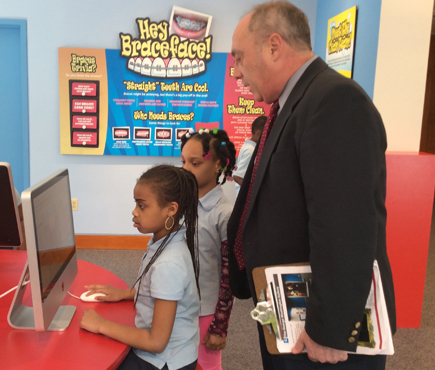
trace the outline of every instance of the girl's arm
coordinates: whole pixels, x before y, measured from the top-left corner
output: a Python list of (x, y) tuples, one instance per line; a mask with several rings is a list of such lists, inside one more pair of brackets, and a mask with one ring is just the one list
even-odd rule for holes
[(174, 324), (177, 307), (177, 301), (171, 301), (159, 299), (155, 299), (155, 303), (152, 322), (151, 329), (149, 330), (118, 324), (103, 318), (93, 310), (85, 310), (80, 323), (80, 327), (94, 333), (102, 334), (119, 341), (132, 347), (153, 353), (160, 353), (164, 351), (169, 341), (172, 330)]
[(230, 317), (233, 305), (233, 296), (229, 286), (228, 254), (228, 248), (227, 241), (223, 241), (221, 244), (221, 279), (220, 283), (219, 296), (213, 320), (210, 325), (207, 335), (203, 342), (205, 343), (208, 349), (215, 350), (222, 350), (225, 346), (228, 327)]
[(101, 285), (96, 284), (92, 285), (88, 285), (84, 287), (89, 290), (88, 295), (95, 293), (103, 293), (106, 295), (95, 298), (100, 301), (113, 302), (118, 302), (122, 300), (133, 300), (135, 295), (136, 291), (135, 289), (122, 289), (116, 288), (112, 286), (106, 285)]

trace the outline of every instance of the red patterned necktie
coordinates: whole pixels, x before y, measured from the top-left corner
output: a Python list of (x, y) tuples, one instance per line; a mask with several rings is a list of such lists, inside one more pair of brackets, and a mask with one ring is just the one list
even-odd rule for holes
[(234, 251), (240, 271), (245, 267), (242, 243), (244, 229), (254, 182), (261, 154), (263, 150), (266, 141), (274, 124), (279, 108), (279, 102), (275, 101), (271, 106), (270, 112), (265, 125), (260, 139), (260, 143), (258, 149), (250, 182), (247, 196), (237, 234), (234, 247)]

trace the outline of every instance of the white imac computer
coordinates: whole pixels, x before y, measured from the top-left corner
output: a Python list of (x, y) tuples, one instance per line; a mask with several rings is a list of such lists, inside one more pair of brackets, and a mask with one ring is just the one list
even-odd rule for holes
[(15, 190), (10, 164), (5, 162), (0, 162), (0, 248), (15, 249), (21, 245), (21, 227), (19, 214), (14, 194)]
[[(8, 316), (8, 322), (14, 328), (41, 331), (63, 331), (68, 327), (76, 310), (76, 306), (60, 306), (77, 273), (77, 263), (68, 169), (60, 170), (33, 186), (22, 192), (22, 202), (28, 260), (18, 285)], [(26, 288), (26, 282), (30, 279), (32, 307), (26, 306), (23, 299)]]

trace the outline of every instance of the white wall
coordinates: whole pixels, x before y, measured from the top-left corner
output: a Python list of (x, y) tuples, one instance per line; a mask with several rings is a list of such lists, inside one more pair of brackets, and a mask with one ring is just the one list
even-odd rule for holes
[[(180, 164), (179, 158), (106, 156), (76, 156), (60, 154), (59, 129), (58, 66), (57, 54), (59, 47), (77, 47), (111, 49), (119, 49), (119, 32), (137, 34), (135, 19), (139, 17), (149, 17), (153, 21), (168, 20), (173, 5), (179, 6), (212, 15), (213, 20), (210, 32), (213, 36), (213, 52), (230, 52), (232, 34), (239, 20), (256, 4), (263, 2), (256, 0), (225, 0), (213, 1), (191, 0), (168, 1), (136, 0), (123, 1), (111, 0), (80, 0), (70, 1), (48, 0), (41, 1), (29, 0), (0, 0), (0, 17), (26, 19), (28, 28), (29, 102), (30, 150), (30, 181), (32, 185), (60, 168), (68, 168), (70, 172), (72, 197), (78, 198), (79, 210), (74, 212), (75, 228), (77, 234), (138, 234), (132, 226), (131, 213), (133, 206), (132, 191), (137, 178), (151, 165), (162, 162)], [(295, 0), (292, 2), (306, 12), (314, 35), (315, 27), (317, 0)], [(8, 56), (2, 49), (0, 57)]]
[(382, 3), (377, 62), (374, 93), (374, 102), (381, 114), (387, 131), (388, 151), (419, 151), (420, 142), (428, 59), (434, 0), (420, 0), (416, 1), (402, 0), (383, 0)]

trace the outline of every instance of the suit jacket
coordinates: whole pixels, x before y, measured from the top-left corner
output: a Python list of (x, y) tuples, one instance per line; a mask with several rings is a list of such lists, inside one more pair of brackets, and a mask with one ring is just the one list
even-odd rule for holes
[[(321, 59), (317, 57), (303, 73), (278, 116), (264, 148), (256, 174), (243, 236), (243, 246), (246, 268), (239, 272), (233, 251), (233, 247), (251, 179), (255, 153), (247, 171), (228, 226), (228, 239), (230, 250), (230, 287), (237, 298), (256, 298), (251, 271), (256, 267), (309, 261), (312, 268), (312, 284), (307, 305), (306, 332), (316, 342), (325, 346), (355, 352), (366, 301), (369, 293), (374, 259), (378, 260), (387, 303), (391, 327), (395, 333), (395, 309), (392, 277), (386, 249), (386, 211), (385, 206), (386, 184), (386, 166), (385, 162), (386, 136), (381, 117), (368, 96), (358, 84), (329, 68)], [(354, 329), (358, 334), (352, 336)]]

